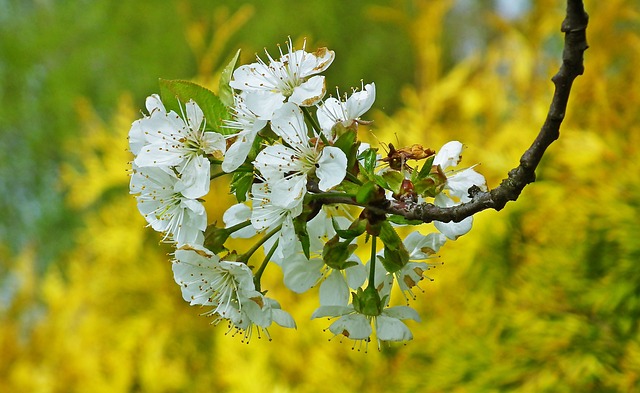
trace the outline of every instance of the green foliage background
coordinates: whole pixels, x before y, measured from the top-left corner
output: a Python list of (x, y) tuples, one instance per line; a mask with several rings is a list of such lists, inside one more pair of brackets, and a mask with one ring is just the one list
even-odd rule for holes
[[(535, 182), (502, 211), (477, 214), (473, 232), (442, 249), (443, 267), (437, 269), (414, 304), (424, 321), (411, 325), (416, 340), (406, 345), (359, 352), (322, 331), (329, 322), (306, 320), (317, 304), (313, 295), (295, 296), (280, 287), (277, 267), (267, 271), (271, 293), (297, 318), (298, 331), (271, 330), (273, 342), (254, 337), (249, 346), (228, 335), (224, 326), (212, 327), (181, 299), (179, 288), (173, 283), (167, 252), (137, 212), (128, 190), (126, 134), (148, 94), (157, 91), (157, 78), (187, 78), (215, 87), (220, 67), (241, 47), (243, 62), (251, 61), (254, 52), (265, 46), (273, 53), (289, 34), (299, 44), (306, 35), (309, 48), (326, 45), (337, 52), (327, 79), (344, 90), (374, 80), (379, 92), (370, 140), (437, 147), (454, 138), (467, 144), (463, 164), (477, 163), (493, 188), (517, 162), (543, 122), (553, 89), (549, 80), (559, 67), (563, 1), (538, 0), (523, 17), (508, 21), (492, 11), (492, 2), (362, 1), (228, 1), (108, 2), (21, 2), (0, 2), (0, 392), (145, 392), (214, 391), (323, 392), (330, 382), (333, 391), (480, 392), (632, 392), (640, 390), (640, 160), (640, 75), (640, 7), (635, 0), (587, 1), (590, 22), (584, 75), (577, 79), (560, 139), (548, 150)], [(209, 200), (213, 221), (225, 202)]]

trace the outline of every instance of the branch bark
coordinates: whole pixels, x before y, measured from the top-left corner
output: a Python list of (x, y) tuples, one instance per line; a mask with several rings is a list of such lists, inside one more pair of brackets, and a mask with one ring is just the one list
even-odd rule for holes
[(469, 202), (447, 208), (439, 207), (429, 203), (412, 203), (393, 201), (389, 201), (388, 205), (383, 207), (377, 206), (371, 208), (385, 213), (401, 215), (410, 220), (419, 220), (426, 223), (434, 221), (448, 222), (452, 221), (458, 222), (483, 210), (492, 209), (499, 211), (504, 208), (507, 202), (516, 200), (526, 185), (535, 181), (535, 170), (549, 145), (559, 137), (559, 130), (564, 117), (572, 85), (575, 78), (584, 72), (583, 55), (588, 46), (586, 39), (586, 30), (588, 22), (588, 16), (584, 9), (583, 0), (567, 0), (567, 6), (566, 17), (562, 23), (561, 30), (565, 35), (562, 64), (558, 72), (552, 78), (555, 88), (554, 95), (545, 121), (533, 143), (524, 153), (521, 157), (519, 166), (511, 170), (498, 187), (488, 192), (473, 189), (469, 190), (473, 200)]

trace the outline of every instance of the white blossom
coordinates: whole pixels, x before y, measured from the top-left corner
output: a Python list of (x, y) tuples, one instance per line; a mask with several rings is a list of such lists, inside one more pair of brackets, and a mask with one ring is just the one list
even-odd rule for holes
[(154, 167), (139, 168), (133, 163), (133, 171), (130, 182), (130, 192), (136, 195), (138, 209), (153, 229), (164, 234), (164, 240), (169, 238), (179, 246), (186, 243), (197, 244), (202, 244), (204, 239), (203, 232), (206, 228), (207, 218), (205, 209), (201, 202), (186, 197), (175, 188), (179, 181), (174, 172), (166, 168)]
[(351, 127), (359, 121), (360, 117), (370, 109), (374, 102), (376, 92), (374, 83), (370, 83), (362, 87), (361, 91), (354, 91), (350, 97), (343, 101), (333, 97), (326, 99), (322, 104), (318, 105), (317, 116), (319, 124), (323, 132), (328, 138), (332, 138), (332, 129), (338, 124), (345, 128)]
[[(204, 132), (204, 114), (195, 102), (191, 100), (185, 104), (186, 115), (183, 115), (184, 119), (172, 111), (167, 113), (159, 98), (152, 96), (147, 100), (147, 105), (151, 112), (150, 116), (143, 118), (133, 124), (130, 133), (130, 143), (132, 150), (136, 156), (133, 163), (139, 167), (175, 167), (179, 177), (177, 188), (187, 197), (195, 199), (207, 194), (209, 190), (210, 165), (207, 155), (218, 155), (221, 159), (226, 147), (225, 139), (221, 134), (214, 132)], [(144, 138), (144, 143), (140, 139), (141, 133)]]
[(321, 100), (326, 91), (324, 76), (316, 75), (327, 69), (334, 59), (334, 52), (322, 47), (313, 53), (305, 52), (306, 40), (302, 50), (295, 50), (290, 39), (288, 45), (288, 51), (285, 55), (280, 51), (281, 57), (276, 61), (265, 51), (268, 59), (268, 63), (257, 57), (258, 62), (238, 67), (233, 73), (233, 79), (230, 83), (231, 87), (238, 90), (259, 93), (261, 96), (259, 105), (250, 105), (251, 110), (260, 116), (269, 119), (271, 114), (275, 111), (286, 101), (302, 106), (312, 106)]
[[(468, 189), (475, 185), (482, 191), (487, 191), (486, 181), (484, 177), (472, 168), (468, 168), (456, 171), (452, 169), (460, 163), (463, 144), (457, 141), (452, 141), (445, 144), (438, 152), (434, 158), (433, 165), (439, 165), (444, 172), (447, 178), (444, 189), (445, 190), (436, 196), (434, 202), (437, 206), (444, 207), (450, 207), (458, 204), (467, 202), (471, 200), (468, 194)], [(471, 229), (474, 217), (470, 216), (459, 222), (447, 222), (433, 221), (436, 228), (449, 239), (454, 240), (465, 234)]]

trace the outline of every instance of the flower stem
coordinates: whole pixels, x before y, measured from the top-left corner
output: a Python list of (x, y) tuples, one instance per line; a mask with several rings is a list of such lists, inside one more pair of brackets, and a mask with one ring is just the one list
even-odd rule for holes
[(258, 269), (255, 274), (254, 279), (254, 284), (257, 291), (260, 292), (261, 290), (261, 277), (263, 273), (271, 259), (279, 243), (279, 238), (273, 245), (266, 256)]
[(228, 228), (225, 229), (228, 231), (229, 235), (230, 234), (246, 227), (252, 224), (250, 220), (246, 220), (246, 221), (239, 223)]
[(282, 225), (279, 226), (270, 231), (266, 234), (253, 246), (245, 253), (238, 257), (238, 261), (242, 261), (246, 264), (251, 257), (264, 243), (281, 229)]
[(367, 287), (375, 288), (375, 273), (376, 257), (376, 253), (377, 249), (376, 242), (377, 236), (372, 236), (371, 239), (371, 257), (370, 261), (368, 285)]

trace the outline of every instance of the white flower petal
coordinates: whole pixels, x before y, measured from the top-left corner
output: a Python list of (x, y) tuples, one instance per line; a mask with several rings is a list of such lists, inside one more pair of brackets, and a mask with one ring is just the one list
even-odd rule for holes
[(451, 141), (442, 146), (434, 158), (433, 165), (439, 165), (444, 170), (450, 167), (456, 166), (460, 162), (462, 149), (463, 147), (462, 143), (458, 141)]
[(346, 175), (347, 158), (343, 151), (338, 148), (331, 146), (327, 146), (322, 151), (317, 163), (318, 167), (316, 173), (319, 179), (319, 186), (320, 190), (325, 191), (340, 184)]
[(353, 340), (361, 340), (369, 338), (371, 336), (372, 330), (369, 320), (364, 315), (358, 314), (349, 314), (341, 317), (329, 326), (329, 330), (336, 335), (341, 334)]
[(378, 340), (385, 341), (407, 341), (412, 340), (413, 336), (408, 327), (401, 321), (395, 318), (384, 316), (386, 315), (381, 315), (376, 318), (376, 336)]
[(289, 102), (291, 102), (301, 106), (312, 106), (319, 102), (324, 96), (326, 92), (325, 81), (324, 76), (315, 75), (305, 82), (294, 88), (293, 93), (289, 98)]
[(329, 275), (322, 283), (320, 287), (319, 296), (321, 305), (331, 305), (346, 306), (349, 302), (349, 294), (350, 296), (349, 288), (342, 273), (337, 270), (333, 270)]

